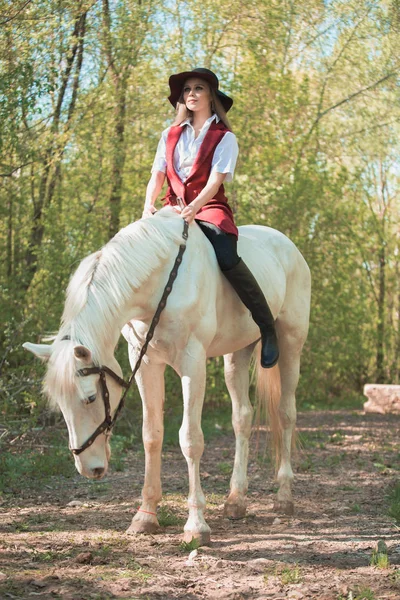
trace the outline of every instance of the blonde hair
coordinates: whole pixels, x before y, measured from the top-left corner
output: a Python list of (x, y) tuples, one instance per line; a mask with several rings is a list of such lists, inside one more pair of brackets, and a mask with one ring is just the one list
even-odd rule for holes
[[(230, 123), (225, 110), (215, 90), (209, 86), (207, 82), (204, 82), (208, 85), (211, 97), (211, 109), (213, 114), (216, 114), (219, 118), (230, 131), (232, 131)], [(184, 102), (183, 95), (183, 88), (178, 101), (176, 105), (176, 115), (172, 126), (180, 125), (181, 123), (187, 119), (193, 119), (193, 112), (187, 108)]]

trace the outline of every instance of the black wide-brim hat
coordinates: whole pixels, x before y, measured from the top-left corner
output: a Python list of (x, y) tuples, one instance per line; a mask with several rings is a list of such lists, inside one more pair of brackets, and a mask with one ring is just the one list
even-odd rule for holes
[(214, 89), (226, 112), (232, 107), (234, 100), (219, 90), (219, 82), (218, 78), (211, 70), (204, 68), (196, 68), (191, 71), (186, 71), (170, 76), (169, 81), (169, 85), (171, 93), (168, 98), (172, 105), (175, 107), (181, 95), (184, 84), (186, 80), (192, 77), (197, 77), (203, 79), (208, 82), (212, 89)]

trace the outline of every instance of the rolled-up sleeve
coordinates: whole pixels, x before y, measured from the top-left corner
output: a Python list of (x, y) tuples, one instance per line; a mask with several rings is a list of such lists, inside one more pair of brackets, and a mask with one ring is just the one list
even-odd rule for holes
[(236, 137), (232, 132), (227, 132), (222, 139), (216, 148), (213, 156), (211, 172), (226, 173), (227, 175), (225, 179), (226, 183), (232, 181), (236, 165), (239, 150)]
[(152, 173), (156, 171), (160, 171), (166, 173), (167, 162), (166, 159), (166, 142), (169, 130), (169, 129), (164, 130), (159, 141), (155, 157), (151, 171)]

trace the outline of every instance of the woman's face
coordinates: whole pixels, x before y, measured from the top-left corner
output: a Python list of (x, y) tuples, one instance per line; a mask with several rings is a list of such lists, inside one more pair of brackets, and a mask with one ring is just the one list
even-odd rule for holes
[(190, 78), (185, 83), (183, 89), (183, 97), (186, 108), (194, 112), (210, 111), (211, 103), (211, 95), (210, 88), (207, 82), (199, 78)]

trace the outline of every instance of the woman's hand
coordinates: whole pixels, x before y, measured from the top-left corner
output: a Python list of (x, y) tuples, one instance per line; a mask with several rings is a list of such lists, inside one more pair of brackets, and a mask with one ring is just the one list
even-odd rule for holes
[(142, 218), (144, 218), (151, 217), (157, 210), (154, 206), (150, 205), (152, 206), (145, 206), (142, 214)]
[(196, 210), (194, 206), (192, 204), (188, 204), (181, 212), (181, 215), (183, 219), (187, 221), (188, 225), (189, 224), (193, 221), (196, 214)]

